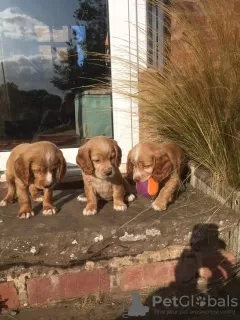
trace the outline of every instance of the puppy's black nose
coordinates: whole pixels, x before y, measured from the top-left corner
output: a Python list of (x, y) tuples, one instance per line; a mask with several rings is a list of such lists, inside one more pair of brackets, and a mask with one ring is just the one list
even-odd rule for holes
[(112, 169), (109, 170), (105, 172), (106, 176), (111, 176), (112, 174)]
[(134, 177), (134, 181), (136, 182), (140, 182), (141, 178), (140, 180), (140, 177)]

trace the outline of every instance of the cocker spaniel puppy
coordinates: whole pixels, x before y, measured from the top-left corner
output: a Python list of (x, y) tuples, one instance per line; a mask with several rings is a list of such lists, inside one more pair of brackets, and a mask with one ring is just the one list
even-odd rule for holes
[(87, 201), (86, 207), (83, 211), (83, 215), (93, 215), (97, 213), (97, 198), (101, 198), (108, 201), (113, 199), (113, 206), (116, 211), (123, 211), (127, 209), (127, 206), (124, 201), (124, 196), (128, 194), (128, 201), (133, 201), (135, 197), (131, 192), (129, 184), (122, 176), (119, 170), (122, 154), (121, 150), (116, 141), (103, 136), (98, 136), (91, 139), (81, 147), (80, 146), (76, 160), (78, 165), (81, 169), (84, 183), (84, 188), (86, 199), (78, 196), (78, 201)]
[[(60, 149), (55, 145), (46, 141), (29, 144), (25, 143), (19, 145), (13, 149), (7, 161), (6, 176), (8, 187), (8, 191), (6, 197), (0, 202), (0, 206), (5, 206), (13, 201), (16, 193), (20, 207), (18, 217), (22, 219), (34, 216), (29, 193), (30, 193), (34, 201), (43, 202), (43, 215), (53, 215), (58, 211), (53, 204), (53, 188), (55, 184), (63, 178), (66, 172), (66, 162)], [(42, 192), (43, 196), (39, 193)]]
[(127, 163), (127, 172), (129, 177), (131, 176), (135, 182), (143, 182), (152, 177), (155, 181), (159, 183), (159, 187), (160, 191), (152, 204), (153, 209), (159, 211), (166, 210), (168, 205), (173, 199), (175, 193), (179, 188), (181, 184), (181, 177), (186, 164), (186, 160), (185, 155), (182, 149), (173, 143), (154, 143), (151, 142), (147, 143), (138, 143), (129, 153)]

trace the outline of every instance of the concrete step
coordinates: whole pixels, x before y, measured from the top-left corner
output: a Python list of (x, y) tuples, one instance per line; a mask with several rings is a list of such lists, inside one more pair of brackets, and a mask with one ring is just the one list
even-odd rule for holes
[(214, 200), (190, 187), (164, 212), (158, 212), (151, 210), (151, 201), (145, 198), (140, 198), (133, 202), (125, 212), (114, 212), (112, 202), (100, 202), (98, 215), (86, 217), (82, 213), (84, 205), (76, 200), (78, 194), (83, 192), (81, 183), (78, 187), (63, 186), (54, 192), (54, 201), (60, 212), (54, 216), (42, 216), (42, 205), (34, 202), (34, 209), (36, 216), (28, 220), (17, 219), (18, 203), (0, 208), (0, 294), (2, 299), (10, 309), (44, 306), (57, 302), (98, 294), (133, 291), (154, 287), (164, 287), (172, 283), (197, 282), (204, 279), (208, 282), (230, 277), (235, 269), (236, 257), (231, 251), (234, 242), (239, 241), (238, 233), (239, 217), (237, 213)]

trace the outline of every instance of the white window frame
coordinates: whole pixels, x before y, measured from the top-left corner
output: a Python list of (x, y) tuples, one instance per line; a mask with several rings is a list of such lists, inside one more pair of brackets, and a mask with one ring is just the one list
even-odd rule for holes
[[(121, 74), (127, 74), (129, 84), (128, 93), (132, 90), (131, 80), (136, 81), (136, 70), (132, 70), (131, 63), (138, 64), (140, 51), (141, 49), (141, 63), (147, 64), (147, 46), (146, 25), (147, 17), (146, 0), (108, 0), (110, 39), (111, 65), (112, 87), (113, 130), (114, 136), (122, 150), (122, 164), (120, 169), (124, 174), (126, 166), (127, 155), (129, 151), (135, 144), (139, 142), (139, 126), (138, 103), (118, 92), (119, 79), (121, 78)], [(62, 150), (68, 165), (66, 179), (72, 180), (80, 176), (80, 170), (76, 165), (76, 157), (78, 148), (67, 148)], [(6, 163), (10, 153), (10, 152), (0, 152), (0, 171), (5, 171), (6, 167)], [(124, 58), (127, 62), (124, 69), (118, 58)], [(5, 180), (4, 174), (0, 178), (0, 182)], [(138, 25), (142, 29), (139, 33)]]

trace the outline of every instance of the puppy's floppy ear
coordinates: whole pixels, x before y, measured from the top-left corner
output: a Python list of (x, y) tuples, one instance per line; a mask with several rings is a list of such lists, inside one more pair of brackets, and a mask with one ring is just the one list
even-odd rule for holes
[(61, 181), (65, 175), (67, 170), (67, 164), (65, 159), (61, 150), (59, 150), (58, 154), (57, 152), (57, 156), (59, 159), (59, 166), (57, 170), (57, 177), (59, 181)]
[(14, 165), (16, 174), (19, 179), (26, 185), (29, 185), (30, 183), (30, 161), (28, 160), (23, 158), (23, 155), (20, 155), (16, 160)]
[(160, 182), (164, 180), (170, 176), (174, 169), (172, 164), (168, 156), (167, 155), (163, 155), (159, 156), (155, 155), (155, 163), (154, 168), (152, 174), (152, 176), (156, 181)]
[(134, 177), (133, 176), (133, 165), (131, 161), (131, 150), (130, 150), (127, 157), (127, 163), (126, 167), (127, 171), (127, 176), (130, 178)]
[(90, 158), (90, 150), (85, 146), (83, 146), (79, 148), (77, 157), (76, 158), (76, 162), (78, 165), (83, 171), (86, 175), (92, 175), (94, 170), (92, 162)]
[(118, 141), (112, 140), (113, 144), (113, 146), (115, 153), (115, 166), (118, 167), (120, 166), (122, 158), (122, 151), (117, 142)]

